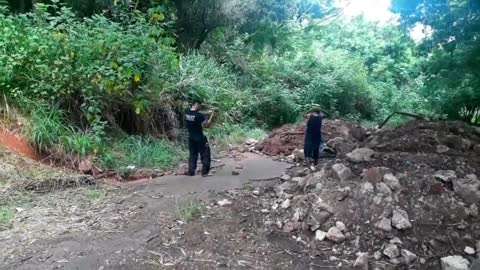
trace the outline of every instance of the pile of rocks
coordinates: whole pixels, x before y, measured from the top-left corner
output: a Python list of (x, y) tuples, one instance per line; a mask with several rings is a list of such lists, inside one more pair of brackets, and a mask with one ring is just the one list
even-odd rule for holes
[[(294, 235), (299, 242), (314, 250), (327, 245), (331, 247), (332, 256), (343, 261), (347, 260), (359, 269), (370, 265), (377, 269), (395, 269), (399, 267), (417, 267), (423, 269), (465, 269), (477, 263), (480, 237), (480, 222), (478, 208), (480, 201), (480, 181), (477, 177), (480, 167), (479, 156), (472, 155), (473, 148), (466, 148), (461, 152), (439, 153), (435, 150), (428, 153), (418, 153), (418, 150), (401, 152), (390, 151), (391, 147), (384, 143), (380, 148), (369, 148), (356, 141), (355, 148), (334, 160), (324, 161), (315, 173), (301, 167), (296, 167), (282, 177), (282, 183), (275, 187), (275, 194), (266, 222), (279, 232)], [(334, 141), (338, 149), (349, 149), (345, 146), (337, 146), (346, 141), (342, 138)], [(392, 137), (391, 133), (383, 133), (383, 137)], [(439, 139), (436, 144), (444, 145)], [(438, 149), (434, 144), (431, 149)]]

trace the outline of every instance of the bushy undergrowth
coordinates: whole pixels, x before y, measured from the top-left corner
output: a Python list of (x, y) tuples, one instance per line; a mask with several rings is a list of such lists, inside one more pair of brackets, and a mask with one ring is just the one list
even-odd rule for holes
[(227, 27), (219, 27), (205, 38), (205, 44), (196, 52), (180, 53), (171, 28), (175, 16), (165, 16), (161, 8), (153, 8), (144, 13), (137, 10), (133, 12), (119, 11), (120, 20), (114, 16), (94, 15), (90, 17), (79, 17), (69, 9), (59, 5), (57, 0), (48, 5), (38, 4), (33, 13), (19, 15), (0, 12), (0, 90), (6, 101), (21, 110), (31, 120), (27, 133), (30, 141), (43, 151), (61, 151), (81, 158), (96, 158), (108, 168), (121, 168), (127, 166), (165, 168), (185, 157), (185, 146), (166, 139), (179, 139), (182, 113), (192, 98), (198, 98), (208, 103), (210, 109), (217, 111), (215, 125), (207, 132), (219, 147), (242, 142), (247, 138), (259, 138), (265, 135), (263, 130), (298, 121), (304, 112), (317, 105), (333, 117), (340, 117), (374, 124), (396, 110), (425, 114), (441, 111), (452, 117), (460, 118), (463, 109), (471, 117), (477, 109), (478, 92), (474, 86), (477, 80), (473, 75), (465, 75), (470, 83), (443, 84), (432, 89), (432, 79), (426, 80), (419, 69), (422, 60), (415, 53), (415, 44), (396, 26), (383, 26), (365, 21), (361, 18), (350, 21), (339, 20), (325, 26), (312, 19), (309, 25), (292, 20), (281, 24), (265, 21), (252, 33), (241, 34)]

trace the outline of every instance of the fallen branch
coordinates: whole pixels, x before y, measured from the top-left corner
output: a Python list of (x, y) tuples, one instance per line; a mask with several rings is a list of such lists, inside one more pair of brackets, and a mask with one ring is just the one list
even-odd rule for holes
[(410, 113), (404, 112), (394, 112), (386, 118), (378, 128), (381, 129), (385, 126), (392, 117), (397, 114), (414, 118), (418, 120), (425, 120), (425, 116), (424, 118), (423, 116)]

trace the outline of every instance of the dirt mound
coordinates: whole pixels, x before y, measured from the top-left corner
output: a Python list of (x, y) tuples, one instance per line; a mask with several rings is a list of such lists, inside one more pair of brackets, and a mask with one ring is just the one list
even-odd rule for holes
[(368, 140), (367, 147), (381, 151), (395, 151), (417, 153), (444, 153), (454, 155), (478, 155), (480, 151), (478, 144), (480, 144), (480, 127), (474, 127), (462, 122), (452, 122), (442, 121), (434, 122), (415, 120), (392, 130), (383, 130), (378, 132)]
[[(368, 253), (367, 259), (370, 265), (382, 269), (441, 269), (440, 259), (455, 255), (463, 256), (467, 262), (473, 263), (475, 256), (463, 253), (466, 248), (473, 250), (480, 238), (480, 155), (478, 151), (480, 130), (464, 123), (413, 121), (397, 128), (378, 131), (362, 143), (340, 132), (333, 133), (357, 147), (349, 153), (340, 156), (335, 160), (323, 160), (315, 173), (300, 167), (292, 169), (290, 173), (282, 178), (283, 182), (275, 187), (269, 213), (265, 216), (266, 222), (274, 231), (292, 236), (312, 252), (323, 252), (326, 246), (334, 251), (329, 260), (338, 262), (338, 266), (352, 267), (360, 253)], [(277, 131), (273, 137), (282, 138)]]
[[(257, 149), (263, 153), (272, 156), (276, 156), (280, 155), (287, 156), (292, 154), (295, 149), (303, 149), (305, 132), (305, 124), (300, 124), (296, 125), (286, 125), (280, 128), (273, 130), (267, 138), (262, 143), (257, 146)], [(367, 132), (364, 128), (357, 123), (340, 120), (325, 120), (323, 123), (322, 132), (324, 143), (335, 138), (342, 138), (347, 141), (352, 142), (362, 142), (366, 138)]]

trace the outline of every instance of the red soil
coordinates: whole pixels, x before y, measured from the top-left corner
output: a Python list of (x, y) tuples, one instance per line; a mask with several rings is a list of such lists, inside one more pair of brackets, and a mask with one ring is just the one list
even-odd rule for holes
[(20, 154), (37, 161), (42, 161), (42, 155), (36, 151), (34, 147), (28, 143), (26, 139), (15, 134), (9, 132), (5, 130), (0, 127), (0, 145), (2, 145), (11, 151)]

